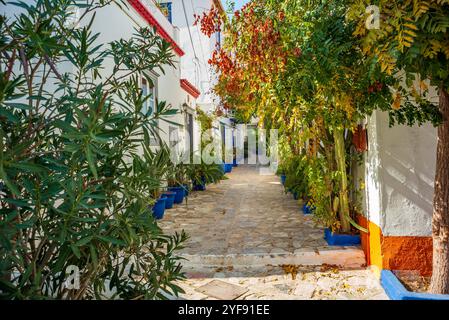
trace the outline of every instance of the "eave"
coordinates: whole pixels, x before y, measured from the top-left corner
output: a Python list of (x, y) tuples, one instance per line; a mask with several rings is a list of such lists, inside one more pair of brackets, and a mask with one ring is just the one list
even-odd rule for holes
[(151, 13), (142, 2), (141, 0), (128, 0), (129, 4), (136, 10), (143, 19), (147, 21), (149, 25), (153, 26), (158, 34), (165, 40), (171, 44), (175, 53), (180, 57), (184, 55), (185, 53), (168, 33)]

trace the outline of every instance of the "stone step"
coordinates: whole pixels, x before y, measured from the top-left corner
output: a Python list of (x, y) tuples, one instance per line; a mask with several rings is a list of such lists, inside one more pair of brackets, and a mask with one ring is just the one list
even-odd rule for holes
[(332, 265), (344, 269), (358, 269), (366, 267), (366, 261), (364, 253), (360, 247), (345, 247), (341, 248), (329, 248), (325, 250), (307, 251), (290, 254), (240, 254), (218, 255), (203, 255), (195, 254), (196, 255), (183, 254), (179, 255), (186, 260), (181, 263), (187, 269), (203, 268), (228, 267), (252, 267), (257, 268), (270, 265), (274, 266), (279, 265), (294, 265), (311, 266)]

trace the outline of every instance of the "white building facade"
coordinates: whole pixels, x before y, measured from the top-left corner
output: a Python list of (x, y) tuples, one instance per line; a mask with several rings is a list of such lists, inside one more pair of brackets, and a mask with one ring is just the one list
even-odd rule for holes
[[(221, 32), (217, 32), (209, 38), (209, 37), (202, 33), (200, 24), (195, 24), (196, 17), (208, 12), (213, 6), (218, 9), (221, 15), (226, 19), (226, 13), (220, 0), (160, 0), (159, 4), (167, 18), (175, 28), (179, 29), (179, 42), (182, 49), (185, 53), (181, 58), (181, 78), (187, 80), (199, 90), (200, 94), (197, 100), (197, 106), (202, 110), (208, 114), (213, 114), (220, 106), (220, 99), (213, 94), (213, 88), (216, 83), (217, 79), (215, 72), (209, 64), (209, 60), (212, 56), (215, 49), (222, 45), (223, 35)], [(214, 134), (218, 138), (225, 140), (225, 136), (234, 135), (234, 127), (231, 119), (224, 117), (219, 117), (214, 123)]]
[(171, 43), (174, 60), (174, 66), (167, 65), (163, 67), (164, 73), (152, 70), (147, 70), (146, 75), (150, 77), (153, 83), (148, 83), (142, 75), (141, 86), (144, 93), (150, 96), (147, 107), (155, 111), (156, 103), (165, 102), (177, 111), (176, 115), (168, 117), (169, 122), (159, 121), (159, 134), (162, 140), (172, 148), (176, 148), (180, 153), (190, 150), (197, 150), (200, 144), (199, 137), (199, 127), (195, 119), (196, 101), (200, 97), (200, 93), (191, 82), (182, 78), (182, 61), (186, 53), (180, 46), (180, 30), (172, 25), (156, 3), (152, 0), (127, 0), (128, 7), (112, 4), (97, 11), (93, 30), (100, 33), (99, 42), (104, 43), (121, 39), (128, 39), (132, 37), (138, 27), (152, 27), (160, 37)]

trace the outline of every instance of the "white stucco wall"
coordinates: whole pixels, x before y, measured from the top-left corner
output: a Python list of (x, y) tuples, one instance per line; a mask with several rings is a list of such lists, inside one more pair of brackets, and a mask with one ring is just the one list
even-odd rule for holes
[[(92, 32), (101, 34), (96, 42), (106, 45), (102, 48), (107, 48), (107, 43), (123, 39), (130, 39), (135, 33), (135, 29), (141, 27), (148, 26), (148, 22), (143, 19), (132, 7), (120, 9), (116, 4), (112, 4), (96, 11), (96, 16), (92, 28)], [(185, 134), (185, 113), (182, 106), (187, 103), (189, 111), (195, 115), (196, 100), (180, 87), (181, 71), (181, 58), (173, 52), (174, 56), (175, 67), (167, 65), (163, 67), (165, 74), (159, 70), (154, 70), (157, 74), (156, 86), (157, 86), (158, 101), (165, 101), (180, 112), (176, 115), (168, 118), (171, 122), (179, 124), (179, 136), (181, 140), (179, 144), (182, 148), (186, 144), (184, 140)], [(179, 41), (179, 31), (165, 17), (159, 10), (152, 0), (144, 0), (143, 2), (164, 29), (175, 41)], [(169, 142), (169, 126), (175, 127), (175, 125), (160, 120), (159, 124), (160, 128), (159, 132), (164, 141)], [(1, 13), (5, 12), (11, 19), (16, 14), (23, 12), (22, 8), (10, 5), (6, 6), (0, 5)], [(104, 61), (102, 74), (103, 78), (108, 77), (114, 66), (114, 62), (112, 58), (108, 58)], [(57, 67), (61, 73), (69, 71), (73, 71), (69, 64), (61, 63)], [(198, 125), (194, 122), (194, 145), (198, 147), (199, 143)], [(32, 4), (36, 0), (25, 0), (26, 3)], [(86, 16), (83, 23), (88, 23), (90, 18)], [(48, 89), (51, 90), (51, 84)]]
[(379, 225), (385, 236), (431, 236), (433, 192), (433, 186), (435, 173), (436, 155), (436, 129), (430, 125), (425, 125), (421, 127), (395, 126), (390, 129), (388, 113), (383, 112), (375, 112), (368, 122), (369, 142), (369, 150), (366, 156), (366, 202), (367, 214), (371, 221)]
[[(171, 122), (159, 121), (159, 133), (162, 139), (168, 143), (169, 139), (169, 127), (178, 128), (178, 136), (181, 140), (178, 145), (182, 148), (185, 146), (185, 115), (182, 111), (184, 102), (188, 104), (194, 109), (195, 99), (192, 97), (188, 98), (189, 94), (182, 89), (180, 85), (180, 57), (174, 53), (174, 58), (175, 66), (163, 65), (164, 73), (158, 69), (153, 71), (156, 76), (156, 82), (158, 102), (164, 101), (174, 109), (178, 110), (177, 115), (165, 118)], [(128, 39), (132, 37), (135, 32), (135, 28), (149, 25), (140, 15), (131, 8), (124, 13), (117, 5), (111, 5), (99, 10), (98, 10), (93, 28), (95, 32), (99, 32), (101, 35), (98, 41), (104, 43), (120, 39)], [(161, 13), (155, 12), (156, 6), (150, 0), (143, 2), (148, 4), (150, 10), (167, 32), (172, 36), (176, 33), (171, 25)], [(105, 63), (105, 73), (112, 69), (114, 61), (110, 60)]]
[(212, 6), (212, 0), (167, 0), (160, 3), (172, 3), (172, 24), (179, 29), (180, 46), (186, 54), (181, 59), (181, 78), (185, 78), (201, 91), (201, 95), (197, 101), (198, 105), (205, 111), (213, 110), (217, 104), (216, 98), (211, 93), (215, 80), (212, 70), (208, 63), (215, 48), (218, 36), (214, 34), (210, 39), (200, 31), (200, 25), (194, 26), (194, 14), (201, 16), (203, 12), (207, 12)]
[(367, 218), (372, 222), (381, 227), (382, 197), (380, 171), (380, 158), (379, 151), (380, 153), (379, 137), (378, 114), (375, 112), (368, 120), (367, 126), (368, 136), (368, 151), (365, 155), (365, 202), (364, 207)]

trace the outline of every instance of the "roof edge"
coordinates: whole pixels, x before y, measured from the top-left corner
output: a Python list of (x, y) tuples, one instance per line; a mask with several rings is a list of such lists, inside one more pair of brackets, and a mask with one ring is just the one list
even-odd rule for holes
[(185, 54), (184, 52), (176, 42), (168, 33), (151, 13), (144, 5), (141, 0), (128, 0), (128, 3), (136, 10), (138, 14), (152, 26), (156, 29), (157, 33), (165, 40), (171, 44), (176, 54), (181, 57)]
[(186, 79), (180, 79), (180, 84), (181, 88), (191, 95), (196, 99), (201, 95), (201, 92), (192, 84)]

